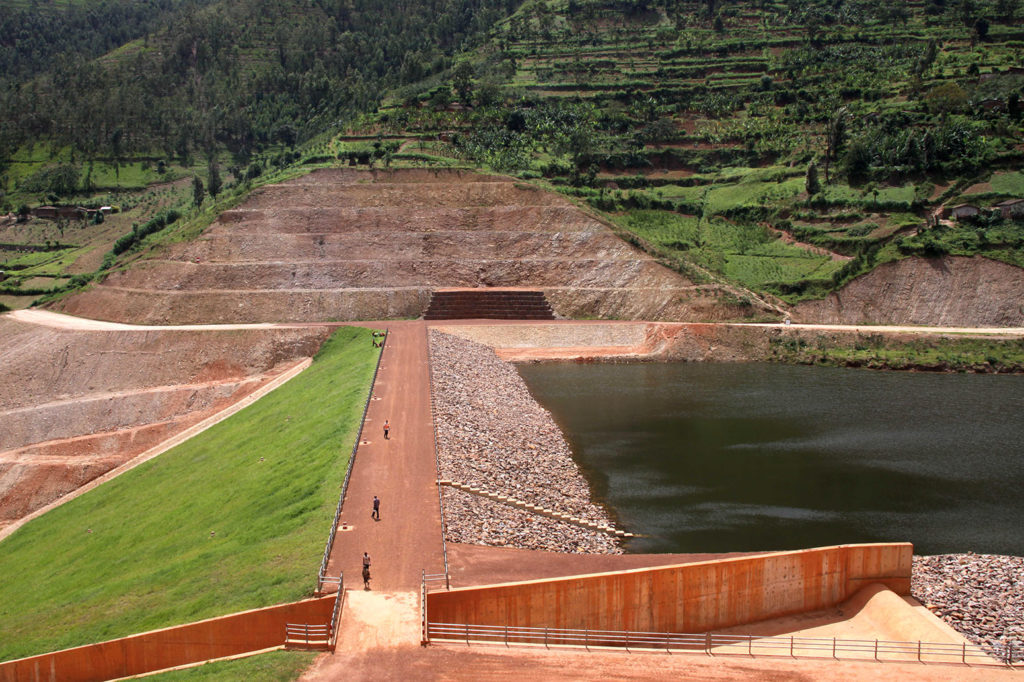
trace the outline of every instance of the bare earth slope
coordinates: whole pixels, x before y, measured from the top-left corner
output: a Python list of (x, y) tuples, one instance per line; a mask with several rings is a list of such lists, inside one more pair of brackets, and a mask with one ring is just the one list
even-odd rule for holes
[(0, 443), (0, 527), (39, 508), (94, 479), (162, 441), (247, 396), (299, 360), (315, 354), (329, 329), (290, 329), (195, 331), (73, 331), (22, 323), (5, 316), (0, 318)]
[(880, 266), (873, 271), (852, 281), (840, 291), (821, 301), (811, 301), (799, 304), (794, 311), (794, 318), (802, 322), (833, 324), (854, 324), (927, 325), (975, 327), (1014, 327), (1024, 325), (1024, 269), (984, 258), (949, 257), (930, 259), (916, 257)]
[(377, 319), (421, 316), (435, 288), (460, 287), (527, 287), (543, 289), (557, 314), (567, 317), (603, 317), (652, 320), (737, 318), (750, 310), (724, 301), (735, 301), (715, 285), (697, 286), (617, 238), (611, 231), (560, 196), (503, 177), (446, 171), (407, 170), (370, 172), (337, 169), (317, 171), (287, 183), (259, 188), (240, 208), (225, 212), (197, 241), (174, 246), (60, 305), (65, 312), (92, 318), (150, 324)]

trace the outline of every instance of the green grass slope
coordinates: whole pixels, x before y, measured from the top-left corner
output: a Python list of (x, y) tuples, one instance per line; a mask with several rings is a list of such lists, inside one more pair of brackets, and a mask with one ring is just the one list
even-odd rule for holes
[(0, 544), (0, 660), (17, 658), (310, 596), (315, 584), (316, 571), (379, 351), (370, 349), (365, 328), (342, 328), (326, 343), (308, 370), (250, 407), (178, 447), (30, 523)]
[(232, 660), (211, 662), (196, 667), (172, 671), (147, 677), (151, 682), (204, 681), (216, 681), (233, 682), (244, 679), (248, 682), (277, 682), (297, 679), (311, 664), (317, 653), (294, 651), (276, 651), (269, 653)]

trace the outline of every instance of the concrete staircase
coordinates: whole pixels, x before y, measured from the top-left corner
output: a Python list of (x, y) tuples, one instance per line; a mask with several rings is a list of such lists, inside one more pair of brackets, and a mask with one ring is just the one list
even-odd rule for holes
[(464, 289), (438, 290), (433, 293), (429, 306), (424, 316), (425, 320), (472, 319), (545, 320), (554, 320), (554, 315), (542, 291), (536, 290), (485, 288), (487, 289)]

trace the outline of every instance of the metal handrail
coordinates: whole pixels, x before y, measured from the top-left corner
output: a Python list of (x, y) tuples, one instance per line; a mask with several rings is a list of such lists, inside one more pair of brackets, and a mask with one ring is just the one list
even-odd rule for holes
[(871, 659), (882, 662), (891, 661), (946, 662), (970, 665), (1002, 665), (1013, 667), (1013, 643), (997, 647), (992, 655), (980, 646), (972, 644), (851, 639), (830, 639), (787, 636), (729, 635), (709, 633), (668, 633), (510, 626), (427, 622), (423, 641), (442, 640), (499, 644), (527, 644), (564, 647), (645, 649), (702, 653), (709, 655), (783, 656), (812, 658), (817, 657)]
[(363, 429), (370, 402), (373, 396), (375, 385), (384, 351), (389, 335), (389, 331), (386, 327), (384, 338), (380, 346), (380, 350), (362, 415), (342, 485), (336, 510), (318, 574), (318, 586), (326, 579), (326, 572), (342, 509)]
[(339, 574), (337, 581), (339, 585), (334, 606), (332, 612), (330, 623), (330, 632), (329, 645), (333, 650), (337, 641), (340, 615), (345, 597), (345, 592), (343, 588), (343, 572)]
[(328, 644), (330, 641), (330, 629), (329, 625), (323, 624), (292, 624), (290, 623), (285, 625), (285, 637), (286, 643), (302, 642), (306, 644)]
[[(430, 331), (427, 327), (425, 331), (427, 337), (426, 341), (427, 351), (427, 360), (430, 402), (433, 442), (435, 454), (435, 466), (436, 478), (440, 478), (440, 469), (437, 442), (437, 424), (433, 388), (433, 373), (431, 356)], [(441, 526), (441, 534), (444, 564), (445, 587), (450, 591), (450, 572), (447, 554), (445, 518), (441, 486), (437, 485)]]
[(426, 578), (425, 571), (421, 571), (422, 578), (421, 581), (420, 604), (421, 634), (421, 645), (424, 646), (429, 643), (429, 626), (427, 608), (427, 603)]

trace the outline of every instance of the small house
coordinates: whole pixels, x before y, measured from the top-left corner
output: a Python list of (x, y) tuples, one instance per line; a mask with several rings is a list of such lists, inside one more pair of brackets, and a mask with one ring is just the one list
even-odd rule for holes
[(994, 111), (999, 112), (1005, 110), (1006, 106), (1002, 100), (989, 98), (982, 100), (979, 104), (980, 107), (986, 111)]
[(961, 204), (956, 206), (946, 208), (943, 213), (944, 217), (959, 220), (965, 218), (976, 216), (980, 213), (980, 209), (978, 207), (968, 204)]
[(1017, 219), (1024, 218), (1024, 198), (1017, 198), (1004, 201), (995, 205), (1004, 219)]

